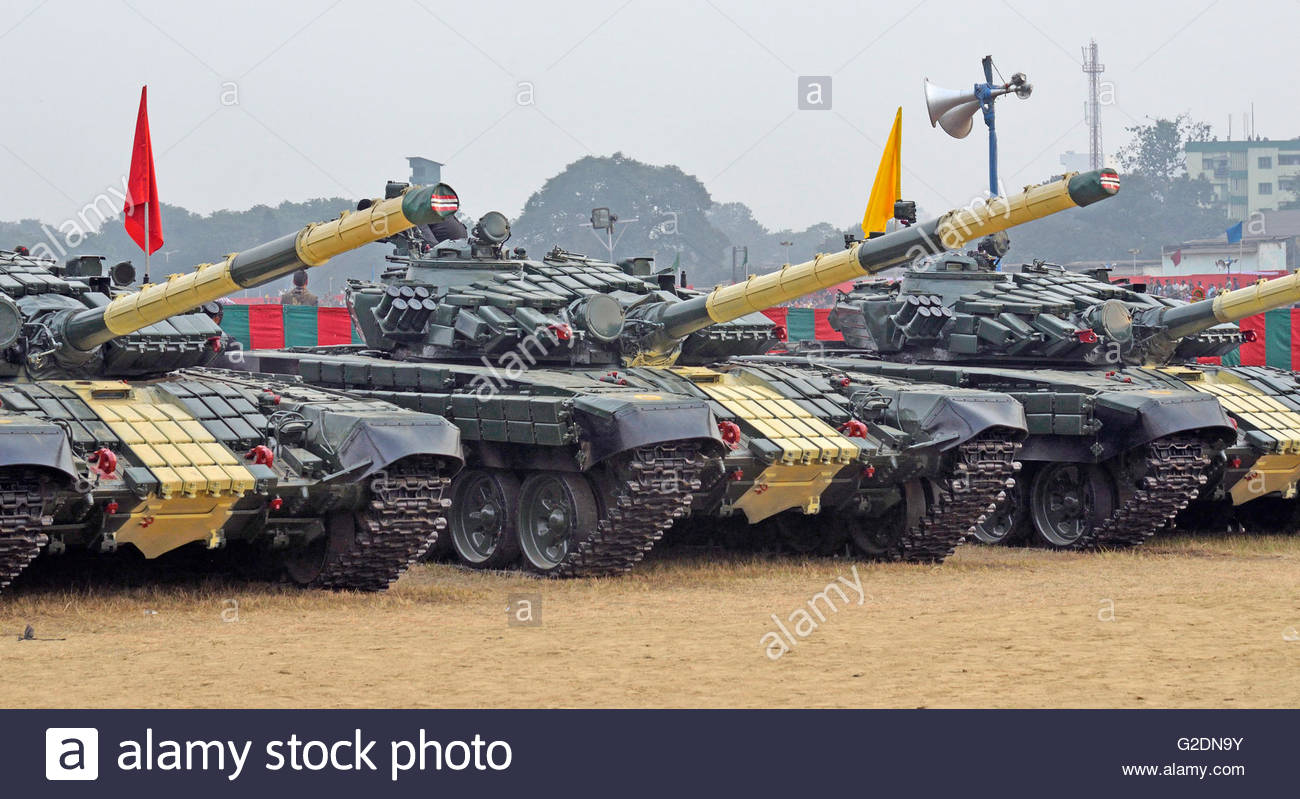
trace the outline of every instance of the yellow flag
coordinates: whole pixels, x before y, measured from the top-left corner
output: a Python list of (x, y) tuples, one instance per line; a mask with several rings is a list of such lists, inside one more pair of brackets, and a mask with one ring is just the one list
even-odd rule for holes
[(901, 132), (902, 110), (899, 106), (873, 185), (862, 224), (864, 237), (869, 237), (871, 233), (883, 233), (886, 229), (886, 224), (893, 216), (895, 203), (901, 196)]

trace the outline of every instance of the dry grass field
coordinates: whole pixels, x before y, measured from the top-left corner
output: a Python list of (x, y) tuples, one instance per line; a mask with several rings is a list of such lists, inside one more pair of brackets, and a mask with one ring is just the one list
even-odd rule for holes
[[(0, 598), (0, 707), (1123, 707), (1300, 707), (1300, 639), (1300, 590), (1300, 537), (1164, 537), (1135, 552), (1080, 554), (965, 546), (942, 567), (856, 564), (864, 596), (849, 588), (833, 613), (819, 602), (823, 619), (801, 639), (789, 618), (838, 577), (855, 582), (850, 561), (669, 551), (624, 579), (554, 582), (517, 575), (472, 573), (444, 565), (419, 565), (385, 595), (303, 592), (264, 583), (211, 580), (138, 587), (103, 581), (69, 592), (54, 578), (23, 582)], [(507, 601), (515, 593), (541, 596), (540, 627), (508, 626)], [(798, 644), (774, 661), (760, 642), (776, 627), (772, 614), (781, 618)], [(39, 638), (60, 640), (17, 641), (27, 623)]]

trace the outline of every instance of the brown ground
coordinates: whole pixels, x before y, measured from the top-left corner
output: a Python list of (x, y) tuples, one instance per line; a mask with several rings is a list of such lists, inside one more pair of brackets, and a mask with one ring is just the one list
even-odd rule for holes
[[(262, 584), (194, 583), (158, 588), (103, 586), (73, 594), (31, 585), (0, 597), (0, 707), (423, 707), (755, 706), (1232, 707), (1300, 707), (1300, 639), (1300, 598), (1300, 537), (1163, 538), (1138, 551), (1084, 555), (967, 546), (941, 567), (857, 564), (868, 599), (835, 612), (779, 661), (769, 661), (759, 640), (775, 626), (770, 613), (785, 619), (838, 576), (854, 579), (848, 562), (669, 553), (622, 580), (551, 582), (513, 575), (471, 573), (440, 564), (417, 567), (384, 596), (303, 592)], [(508, 594), (541, 594), (541, 627), (507, 626)], [(15, 635), (31, 622), (39, 636), (67, 640), (18, 642)]]

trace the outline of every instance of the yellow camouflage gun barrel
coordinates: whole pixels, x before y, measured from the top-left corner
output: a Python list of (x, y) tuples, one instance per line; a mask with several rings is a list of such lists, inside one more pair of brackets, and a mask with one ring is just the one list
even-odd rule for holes
[(220, 263), (200, 265), (194, 272), (175, 276), (160, 284), (146, 285), (138, 291), (120, 295), (102, 307), (80, 311), (69, 317), (61, 333), (62, 344), (87, 352), (117, 337), (136, 331), (235, 292), (262, 285), (302, 269), (321, 265), (336, 255), (388, 237), (417, 225), (434, 223), (454, 213), (460, 205), (455, 191), (443, 183), (430, 187), (410, 187), (396, 197), (373, 201), (364, 209), (344, 213), (334, 221), (310, 224), (294, 233), (229, 256)]
[(970, 241), (1074, 207), (1082, 207), (1114, 195), (1119, 189), (1119, 177), (1113, 170), (1106, 169), (1083, 173), (1072, 173), (1006, 197), (996, 197), (962, 209), (953, 210), (932, 221), (902, 229), (858, 243), (842, 252), (820, 255), (812, 261), (784, 267), (778, 271), (753, 277), (742, 283), (717, 288), (699, 302), (693, 300), (668, 309), (663, 316), (666, 335), (679, 338), (714, 323), (728, 321), (931, 254), (957, 248)]
[(1219, 324), (1235, 322), (1266, 311), (1300, 302), (1300, 272), (1270, 280), (1262, 280), (1250, 286), (1223, 292), (1214, 298), (1172, 307), (1164, 311), (1159, 322), (1160, 334), (1172, 341), (1191, 336)]

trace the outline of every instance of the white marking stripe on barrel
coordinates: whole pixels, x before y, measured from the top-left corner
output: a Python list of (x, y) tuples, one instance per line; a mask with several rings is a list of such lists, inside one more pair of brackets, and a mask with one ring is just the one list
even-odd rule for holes
[(455, 211), (458, 207), (458, 197), (454, 195), (433, 195), (431, 198), (431, 208), (437, 211)]

